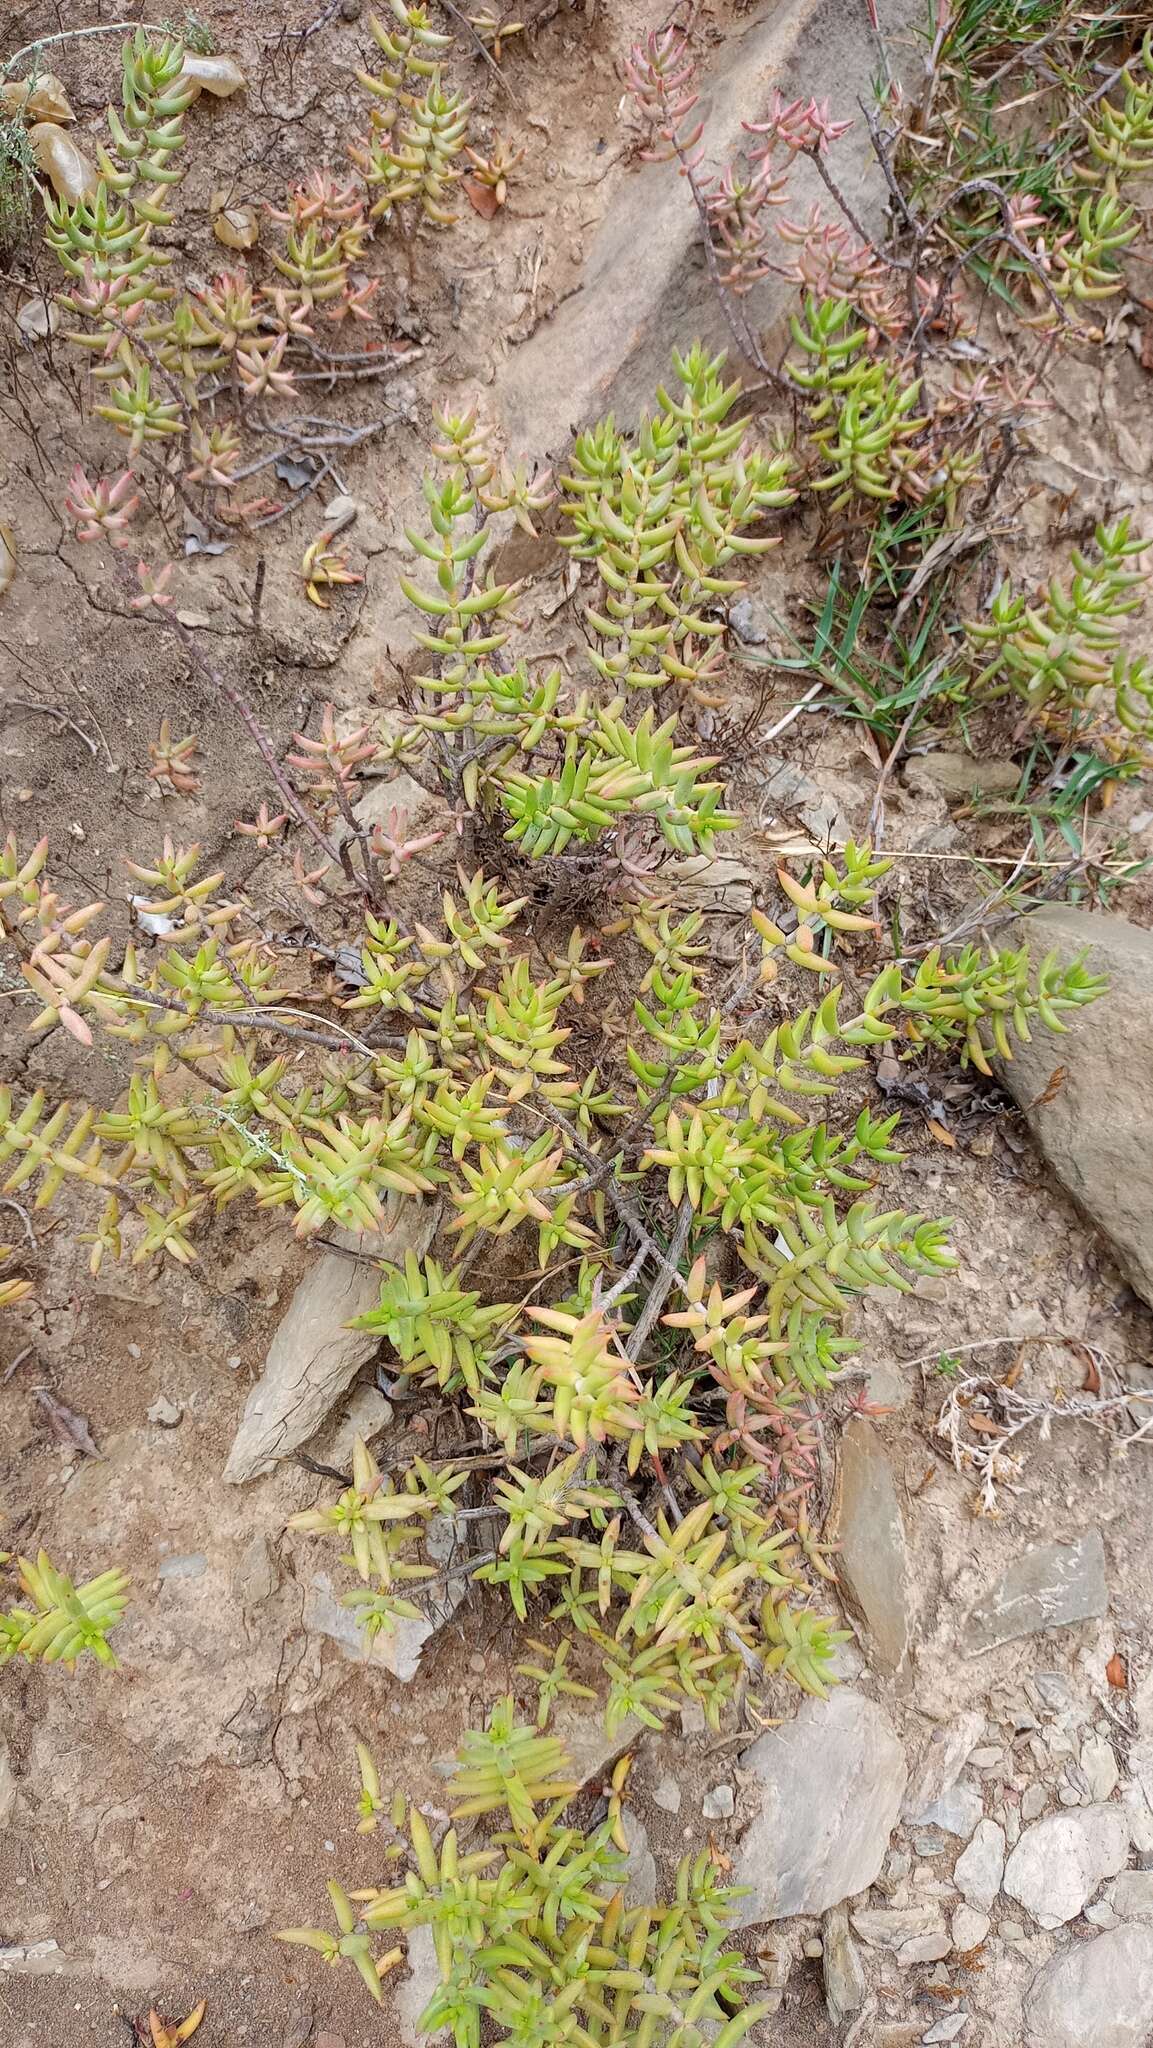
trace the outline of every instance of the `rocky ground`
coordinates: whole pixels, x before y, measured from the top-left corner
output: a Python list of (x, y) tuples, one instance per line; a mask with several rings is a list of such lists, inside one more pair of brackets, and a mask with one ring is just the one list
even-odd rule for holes
[[(1058, 1043), (1040, 1038), (993, 1087), (940, 1074), (940, 1097), (903, 1103), (909, 1206), (954, 1214), (959, 1273), (862, 1307), (855, 1325), (871, 1411), (830, 1432), (823, 1499), (837, 1582), (828, 1599), (852, 1631), (827, 1702), (772, 1688), (717, 1738), (696, 1715), (607, 1745), (594, 1707), (559, 1719), (593, 1799), (618, 1752), (636, 1749), (629, 1791), (633, 1897), (663, 1892), (686, 1848), (710, 1841), (746, 1892), (740, 1936), (774, 1987), (765, 2048), (1148, 2048), (1153, 2038), (1153, 1349), (1153, 939), (1147, 882), (1100, 912), (1046, 907), (1030, 927), (1034, 950), (1088, 948), (1113, 990)], [(323, 1492), (317, 1476), (281, 1459), (292, 1443), (340, 1469), (358, 1432), (395, 1445), (401, 1425), (376, 1382), (375, 1348), (341, 1326), (377, 1292), (371, 1276), (335, 1254), (310, 1263), (285, 1233), (229, 1210), (224, 1260), (214, 1274), (118, 1270), (87, 1283), (83, 1251), (57, 1230), (34, 1313), (6, 1320), (0, 1353), (0, 1479), (17, 1542), (126, 1563), (137, 1593), (117, 1641), (124, 1669), (107, 1683), (9, 1667), (0, 1676), (0, 2040), (5, 2048), (105, 2048), (153, 2003), (175, 2017), (206, 1996), (205, 2048), (410, 2048), (433, 1962), (418, 1940), (379, 2020), (355, 1980), (274, 1945), (271, 1929), (317, 1919), (328, 1875), (363, 1884), (380, 1875), (355, 1827), (354, 1739), (437, 1818), (454, 1740), (510, 1688), (524, 1643), (502, 1609), (478, 1593), (367, 1657), (322, 1568), (284, 1521)], [(399, 394), (394, 437), (350, 475), (367, 578), (363, 607), (316, 624), (291, 581), (289, 552), (269, 551), (264, 636), (249, 681), (282, 739), (328, 697), (343, 715), (391, 701), (404, 630), (398, 588), (421, 457), (412, 420), (479, 385), (524, 446), (557, 452), (583, 409), (639, 403), (691, 321), (712, 319), (675, 180), (641, 189), (619, 116), (619, 57), (642, 22), (609, 5), (595, 17), (547, 10), (528, 58), (507, 67), (525, 102), (511, 114), (478, 66), (483, 110), (530, 147), (533, 183), (493, 233), (394, 302), (424, 351)], [(86, 586), (32, 477), (43, 452), (63, 471), (91, 426), (47, 398), (13, 421), (3, 487), (20, 490), (26, 576), (4, 609), (3, 827), (53, 829), (93, 887), (170, 828), (235, 858), (230, 824), (251, 794), (255, 766), (216, 708), (192, 702), (208, 762), (204, 794), (181, 809), (149, 783), (138, 758), (162, 711), (186, 714), (195, 692), (154, 636)], [(1033, 427), (1005, 544), (1022, 570), (1039, 575), (1106, 509), (1148, 518), (1153, 440), (1147, 374), (1124, 341), (1053, 371), (1053, 411)], [(771, 736), (797, 691), (784, 675), (760, 701), (738, 670), (728, 730), (750, 720), (734, 773), (749, 826), (729, 867), (698, 885), (723, 947), (729, 917), (763, 895), (782, 831), (838, 841), (865, 831), (879, 765), (860, 728), (826, 717)], [(221, 114), (219, 143), (246, 198), (281, 189), (338, 126), (359, 37), (356, 0), (290, 62), (272, 32), (306, 26), (316, 2), (285, 24), (252, 24), (227, 5), (204, 9), (262, 82), (243, 134)], [(973, 763), (948, 747), (909, 759), (887, 793), (885, 842), (919, 877), (908, 893), (938, 929), (969, 906), (955, 861), (1016, 849), (1022, 827), (970, 802)], [(873, 51), (856, 13), (829, 0), (767, 21), (712, 14), (718, 120), (734, 127), (768, 76), (797, 77), (809, 93), (866, 86)], [(244, 666), (254, 551), (242, 540), (220, 560), (191, 554), (178, 572), (192, 629)], [(798, 531), (757, 576), (731, 621), (733, 640), (763, 648), (815, 587), (813, 532)], [(112, 1102), (124, 1072), (85, 1061), (58, 1033), (33, 1052), (7, 1039), (2, 1069)], [(529, 551), (503, 573), (535, 575), (556, 597), (550, 630), (564, 653), (584, 647), (556, 551)], [(1148, 783), (1122, 788), (1108, 830), (1153, 855)], [(26, 707), (49, 682), (89, 738)], [(907, 56), (912, 9), (885, 22)], [(91, 1426), (93, 1455), (59, 1414)], [(859, 151), (860, 203), (876, 206)], [(1006, 762), (981, 761), (986, 793)]]

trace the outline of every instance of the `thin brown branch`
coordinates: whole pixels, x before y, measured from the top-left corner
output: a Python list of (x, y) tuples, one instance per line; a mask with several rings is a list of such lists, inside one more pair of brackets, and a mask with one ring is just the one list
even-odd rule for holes
[(280, 763), (271, 742), (261, 727), (254, 713), (238, 689), (219, 674), (202, 653), (189, 629), (170, 613), (164, 612), (161, 617), (181, 641), (196, 668), (235, 709), (249, 732), (277, 787), (292, 813), (331, 863), (340, 865), (340, 852), (321, 828), (298, 796)]
[(16, 697), (6, 697), (0, 705), (0, 712), (10, 707), (21, 709), (56, 719), (65, 727), (69, 728), (82, 740), (95, 760), (98, 756), (98, 747), (89, 734), (73, 719), (59, 707), (52, 705)]
[(679, 1261), (685, 1250), (695, 1213), (687, 1195), (683, 1197), (675, 1232), (669, 1246), (668, 1257), (646, 1300), (640, 1315), (629, 1336), (625, 1349), (630, 1362), (635, 1364), (662, 1310), (672, 1287), (676, 1283), (684, 1292), (684, 1284), (679, 1271)]

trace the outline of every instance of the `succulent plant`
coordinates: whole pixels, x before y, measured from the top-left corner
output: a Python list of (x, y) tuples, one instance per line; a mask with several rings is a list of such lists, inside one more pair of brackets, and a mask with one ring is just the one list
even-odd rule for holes
[[(1053, 578), (1033, 605), (1006, 580), (994, 595), (988, 619), (971, 621), (965, 630), (981, 666), (972, 686), (979, 697), (994, 698), (1012, 691), (1022, 699), (1031, 719), (1063, 721), (1069, 732), (1096, 730), (1102, 705), (1111, 701), (1116, 724), (1142, 742), (1153, 738), (1153, 681), (1143, 657), (1127, 655), (1121, 645), (1118, 622), (1143, 608), (1148, 573), (1141, 561), (1150, 543), (1131, 532), (1127, 517), (1095, 528), (1096, 559), (1074, 548), (1068, 579)], [(1106, 742), (1122, 758), (1128, 749), (1118, 735), (1115, 746), (1106, 734)]]
[[(115, 1668), (117, 1660), (108, 1641), (108, 1634), (120, 1619), (128, 1603), (128, 1576), (115, 1567), (78, 1586), (41, 1550), (35, 1562), (23, 1557), (17, 1560), (20, 1589), (30, 1605), (0, 1611), (0, 1666), (17, 1656), (47, 1664), (59, 1662), (70, 1672), (82, 1656), (92, 1654), (103, 1665)], [(6, 1554), (0, 1554), (0, 1565), (6, 1561)]]
[(466, 1732), (450, 1789), (465, 1793), (456, 1815), (508, 1815), (508, 1824), (489, 1842), (464, 1854), (452, 1824), (437, 1844), (423, 1814), (398, 1794), (395, 1850), (409, 1864), (402, 1876), (347, 1896), (337, 1884), (328, 1885), (340, 1933), (293, 1928), (279, 1938), (313, 1948), (328, 1962), (353, 1961), (375, 2001), (381, 2002), (380, 1981), (404, 1955), (399, 1946), (374, 1959), (373, 1937), (429, 1929), (440, 1980), (417, 2024), (423, 2032), (451, 2029), (457, 2048), (479, 2048), (483, 2029), (515, 2043), (638, 2043), (643, 2048), (673, 2032), (684, 2048), (735, 2048), (771, 2007), (748, 2002), (759, 1975), (724, 1938), (737, 1894), (724, 1888), (710, 1851), (685, 1859), (678, 1870), (674, 1900), (665, 1906), (625, 1908), (619, 1804), (629, 1757), (616, 1768), (610, 1817), (590, 1832), (563, 1819), (564, 1806), (578, 1786), (560, 1742), (516, 1721), (511, 1697), (494, 1706), (486, 1728)]

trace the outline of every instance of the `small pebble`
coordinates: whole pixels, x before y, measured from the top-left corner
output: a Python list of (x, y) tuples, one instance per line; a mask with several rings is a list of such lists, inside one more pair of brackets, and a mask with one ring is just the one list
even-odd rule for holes
[(141, 1358), (142, 1354), (141, 1347), (135, 1343), (129, 1343), (127, 1347), (128, 1355), (137, 1360)]
[(1005, 1750), (999, 1746), (988, 1746), (973, 1750), (968, 1760), (971, 1765), (983, 1770), (995, 1769), (1005, 1762)]
[(741, 642), (750, 645), (763, 645), (769, 637), (762, 615), (751, 600), (743, 597), (729, 607), (728, 622), (732, 631)]
[(698, 1702), (690, 1701), (679, 1710), (679, 1717), (682, 1734), (687, 1737), (705, 1732), (706, 1722), (703, 1708)]
[(330, 535), (336, 535), (355, 522), (360, 509), (359, 501), (347, 494), (341, 493), (332, 499), (325, 509), (325, 526)]
[(1047, 1794), (1044, 1786), (1038, 1783), (1033, 1783), (1027, 1787), (1022, 1797), (1020, 1810), (1023, 1821), (1032, 1821), (1041, 1815), (1047, 1805)]
[(915, 1936), (901, 1944), (897, 1952), (898, 1965), (902, 1968), (941, 1960), (950, 1953), (951, 1943), (946, 1933)]
[(966, 1905), (961, 1905), (954, 1913), (951, 1924), (951, 1932), (954, 1951), (965, 1954), (981, 1945), (989, 1934), (991, 1922), (988, 1915)]
[(181, 1578), (192, 1579), (203, 1575), (207, 1568), (207, 1557), (203, 1554), (195, 1553), (168, 1557), (162, 1560), (158, 1568), (157, 1577), (162, 1580)]
[(1118, 1924), (1118, 1916), (1112, 1907), (1104, 1900), (1085, 1907), (1083, 1915), (1084, 1919), (1100, 1929), (1106, 1930)]
[(182, 1420), (183, 1408), (161, 1394), (147, 1410), (147, 1420), (163, 1428), (170, 1429), (176, 1428)]
[(731, 1785), (722, 1783), (711, 1788), (703, 1800), (702, 1811), (704, 1818), (714, 1820), (731, 1817), (735, 1810), (735, 1796)]
[(803, 1953), (806, 1958), (815, 1959), (820, 1958), (823, 1954), (823, 1943), (820, 1938), (814, 1937), (804, 1943)]
[(943, 2016), (920, 2038), (922, 2048), (937, 2048), (937, 2044), (950, 2043), (956, 2039), (968, 2023), (968, 2015), (964, 2010)]
[(653, 1792), (653, 1803), (662, 1810), (672, 1814), (679, 1813), (682, 1802), (682, 1795), (680, 1785), (672, 1776), (664, 1775)]
[(475, 1653), (469, 1657), (469, 1669), (475, 1673), (479, 1674), (483, 1674), (486, 1668), (486, 1661), (483, 1655)]
[(1119, 1771), (1116, 1756), (1109, 1742), (1101, 1734), (1091, 1733), (1083, 1741), (1080, 1757), (1080, 1765), (1091, 1802), (1098, 1803), (1109, 1800), (1119, 1781)]

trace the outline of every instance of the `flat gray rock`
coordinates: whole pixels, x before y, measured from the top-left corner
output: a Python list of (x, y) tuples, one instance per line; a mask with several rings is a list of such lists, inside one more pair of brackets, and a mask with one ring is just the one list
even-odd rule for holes
[(379, 1331), (348, 1329), (349, 1322), (376, 1306), (379, 1300), (381, 1275), (375, 1259), (402, 1264), (408, 1248), (421, 1258), (432, 1242), (440, 1212), (440, 1202), (407, 1198), (398, 1204), (394, 1229), (387, 1234), (357, 1236), (335, 1230), (333, 1236), (364, 1257), (356, 1258), (321, 1250), (298, 1286), (272, 1341), (261, 1376), (251, 1390), (222, 1476), (237, 1485), (266, 1473), (314, 1435), (381, 1342)]
[(629, 1907), (650, 1906), (654, 1904), (657, 1896), (657, 1875), (655, 1861), (647, 1831), (643, 1823), (631, 1809), (623, 1808), (622, 1816), (627, 1843), (625, 1903)]
[(280, 1583), (280, 1573), (275, 1551), (266, 1533), (259, 1529), (250, 1539), (238, 1559), (231, 1578), (231, 1595), (245, 1611), (251, 1611), (273, 1597)]
[(392, 1420), (394, 1409), (382, 1390), (375, 1385), (362, 1383), (354, 1386), (337, 1413), (332, 1414), (325, 1426), (309, 1444), (308, 1454), (317, 1461), (340, 1471), (350, 1472), (355, 1448), (359, 1440), (370, 1446)]
[[(520, 455), (560, 455), (575, 431), (613, 409), (619, 425), (634, 426), (669, 374), (670, 349), (700, 338), (709, 348), (734, 348), (722, 308), (705, 270), (696, 211), (675, 161), (611, 173), (603, 189), (604, 213), (589, 245), (576, 290), (513, 353), (499, 372), (494, 398), (513, 450)], [(728, 164), (749, 142), (741, 123), (763, 120), (777, 87), (784, 97), (827, 98), (855, 124), (831, 152), (832, 173), (867, 225), (880, 219), (885, 190), (853, 98), (876, 65), (866, 12), (834, 0), (789, 0), (789, 4), (760, 11), (715, 68), (701, 67), (699, 116), (708, 117), (704, 148), (711, 166)], [(774, 362), (787, 338), (784, 319), (797, 303), (794, 284), (767, 277), (740, 303)], [(809, 163), (798, 163), (790, 184), (788, 214), (798, 220), (817, 201), (828, 218), (839, 218)], [(890, 49), (900, 50), (903, 32), (921, 27), (920, 0), (886, 0), (885, 27)], [(622, 139), (630, 133), (622, 115)]]
[(1153, 1922), (1153, 1870), (1125, 1871), (1118, 1876), (1109, 1894), (1109, 1903), (1120, 1920)]
[[(399, 1618), (391, 1630), (379, 1630), (369, 1639), (352, 1609), (343, 1604), (343, 1595), (358, 1585), (352, 1573), (336, 1587), (326, 1572), (317, 1570), (306, 1590), (302, 1624), (308, 1632), (329, 1637), (351, 1662), (371, 1665), (407, 1685), (416, 1675), (426, 1645), (451, 1619), (468, 1594), (468, 1571), (461, 1569), (436, 1584), (435, 1593), (424, 1592), (425, 1610), (419, 1616)], [(429, 1563), (443, 1567), (467, 1558), (467, 1524), (455, 1517), (441, 1514), (429, 1518), (423, 1547)], [(420, 1594), (419, 1583), (412, 1589)]]
[(989, 1908), (1000, 1891), (1005, 1863), (1006, 1835), (999, 1823), (984, 1818), (978, 1825), (969, 1844), (958, 1859), (953, 1876), (955, 1886), (970, 1907)]
[(964, 2009), (944, 2016), (920, 2036), (920, 2048), (940, 2048), (940, 2044), (952, 2043), (969, 2024), (969, 2015)]
[(857, 1416), (847, 1424), (841, 1439), (838, 1500), (835, 1518), (837, 1570), (850, 1607), (866, 1626), (870, 1664), (882, 1675), (891, 1676), (900, 1670), (908, 1655), (910, 1624), (908, 1558), (904, 1525), (885, 1446), (871, 1423)]
[(985, 1600), (971, 1613), (965, 1633), (966, 1654), (977, 1655), (1009, 1641), (1048, 1628), (1067, 1626), (1106, 1615), (1108, 1604), (1103, 1540), (1099, 1531), (1093, 1528), (1068, 1545), (1044, 1544), (1025, 1552), (1006, 1572)]
[(991, 1924), (990, 1915), (964, 1903), (954, 1911), (950, 1925), (951, 1940), (954, 1951), (965, 1954), (984, 1943), (990, 1931)]
[(84, 1974), (88, 1966), (67, 1956), (54, 1938), (46, 1938), (26, 1944), (16, 1943), (0, 1946), (0, 1973), (31, 1976)]
[(850, 1914), (852, 1928), (868, 1946), (898, 1951), (911, 1940), (938, 1938), (944, 1929), (939, 1909), (935, 1902), (918, 1906), (866, 1909)]
[(968, 754), (944, 750), (935, 750), (929, 754), (910, 756), (904, 764), (903, 781), (914, 790), (928, 789), (943, 795), (964, 798), (977, 793), (1006, 793), (1018, 788), (1022, 771), (1016, 763), (1007, 759), (982, 759)]
[(682, 1803), (682, 1792), (677, 1780), (667, 1773), (659, 1781), (652, 1795), (653, 1804), (662, 1810), (674, 1815), (680, 1812)]
[(182, 1579), (197, 1579), (206, 1573), (208, 1561), (206, 1555), (201, 1552), (164, 1557), (157, 1568), (157, 1578), (163, 1581)]
[(422, 2014), (440, 1982), (433, 1935), (430, 1927), (419, 1925), (409, 1930), (404, 1938), (407, 1954), (408, 1975), (393, 1989), (392, 1980), (386, 1980), (385, 1996), (390, 2016), (395, 2022), (404, 2048), (429, 2048), (429, 2044), (446, 2042), (452, 2039), (448, 2027), (428, 2035), (417, 2028)]
[(621, 1756), (638, 1742), (645, 1730), (635, 1716), (627, 1716), (611, 1738), (607, 1735), (602, 1704), (598, 1701), (564, 1700), (555, 1707), (548, 1731), (560, 1741), (582, 1787), (607, 1796), (612, 1769)]
[[(1004, 1083), (1022, 1108), (1039, 1147), (1070, 1194), (1110, 1240), (1130, 1285), (1153, 1304), (1153, 1101), (1148, 1082), (1153, 1069), (1153, 934), (1115, 915), (1055, 906), (1041, 909), (1015, 926), (1014, 943), (1028, 943), (1035, 960), (1055, 949), (1065, 962), (1083, 953), (1090, 968), (1109, 977), (1109, 993), (1095, 1004), (1070, 1014), (1069, 1029), (1059, 1037), (1038, 1028), (1031, 1045), (1020, 1047), (1002, 1070)], [(1063, 1068), (1063, 1078), (1047, 1102), (1041, 1100), (1056, 1069)]]
[(1130, 1845), (1129, 1826), (1123, 1806), (1111, 1803), (1066, 1810), (1036, 1822), (1023, 1832), (1006, 1863), (1003, 1882), (1006, 1894), (1022, 1905), (1041, 1926), (1052, 1929), (1076, 1917), (1106, 1879), (1117, 1875), (1127, 1864)]
[(900, 1968), (908, 1968), (928, 1964), (941, 1960), (951, 1952), (951, 1939), (949, 1933), (943, 1930), (934, 1933), (916, 1936), (901, 1944), (897, 1951), (897, 1961)]
[(920, 1754), (915, 1771), (911, 1776), (903, 1810), (904, 1820), (927, 1824), (946, 1825), (941, 1820), (931, 1821), (927, 1810), (955, 1787), (970, 1754), (979, 1743), (985, 1726), (984, 1715), (973, 1710), (963, 1710), (956, 1713), (945, 1723), (933, 1730)]
[(964, 1841), (969, 1840), (984, 1815), (984, 1803), (982, 1793), (973, 1785), (958, 1783), (922, 1811), (915, 1819), (919, 1827), (939, 1829)]
[(792, 760), (769, 754), (760, 757), (759, 765), (764, 778), (760, 785), (758, 807), (761, 823), (767, 825), (783, 817), (798, 821), (814, 842), (824, 848), (839, 847), (852, 835), (851, 828), (834, 799)]
[(866, 1889), (879, 1874), (905, 1791), (907, 1772), (903, 1750), (889, 1717), (879, 1705), (845, 1686), (825, 1701), (807, 1699), (793, 1721), (760, 1737), (742, 1757), (743, 1767), (760, 1794), (761, 1810), (745, 1834), (733, 1871), (732, 1883), (750, 1887), (750, 1895), (739, 1902), (737, 1918), (741, 1926), (822, 1912)]
[(664, 863), (661, 869), (662, 887), (667, 886), (678, 907), (716, 912), (745, 913), (753, 906), (754, 884), (751, 872), (743, 862), (723, 854), (697, 854)]
[(1123, 1925), (1073, 1947), (1044, 1965), (1029, 1988), (1025, 2010), (1029, 2048), (1148, 2048), (1153, 2022), (1153, 1938), (1145, 1926)]
[(840, 2026), (863, 2007), (867, 1993), (867, 1980), (856, 1943), (850, 1930), (847, 1910), (842, 1903), (825, 1914), (822, 1926), (824, 1996), (830, 2019), (835, 2026)]
[(702, 1804), (702, 1815), (707, 1820), (716, 1821), (732, 1817), (735, 1810), (735, 1797), (733, 1787), (725, 1782), (711, 1788), (706, 1792)]
[(1082, 1742), (1080, 1757), (1080, 1768), (1088, 1788), (1088, 1803), (1101, 1803), (1110, 1799), (1119, 1782), (1119, 1770), (1116, 1755), (1111, 1744), (1100, 1733), (1092, 1732)]

